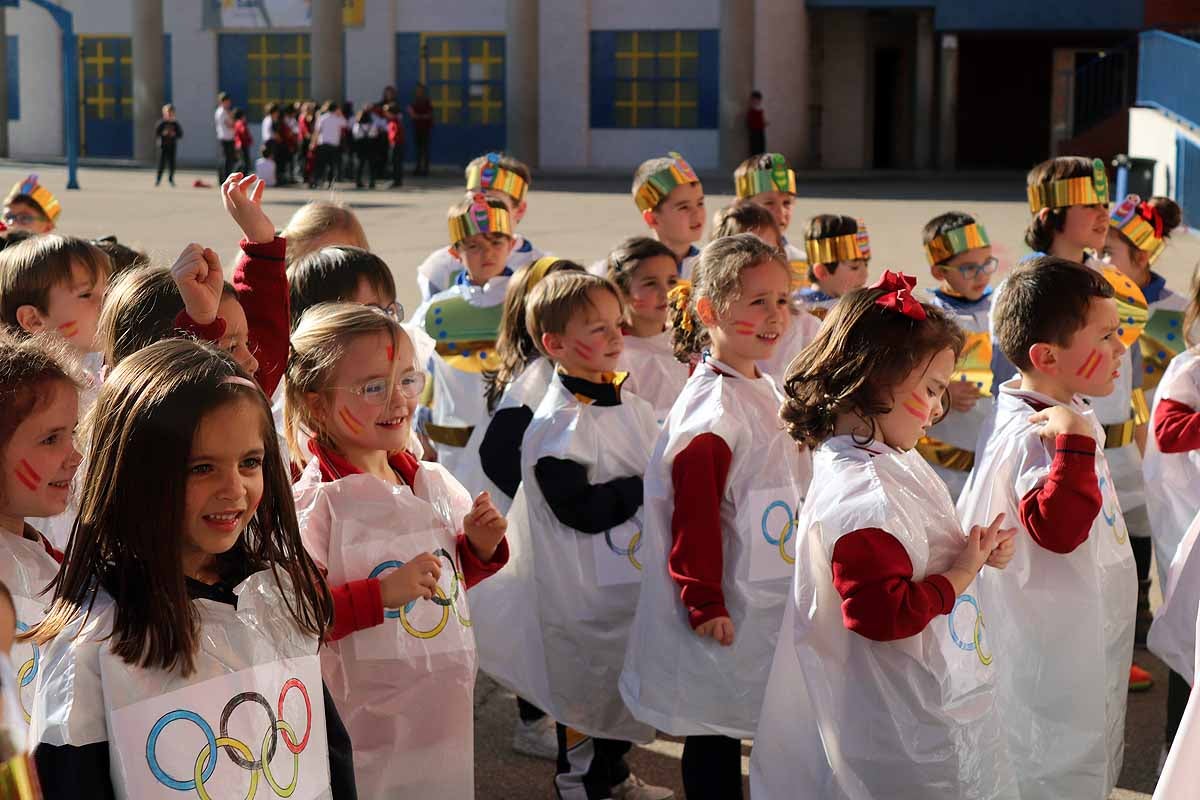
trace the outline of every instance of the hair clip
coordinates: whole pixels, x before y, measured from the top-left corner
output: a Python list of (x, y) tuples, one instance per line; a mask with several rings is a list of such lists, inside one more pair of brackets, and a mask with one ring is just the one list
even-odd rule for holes
[(668, 302), (679, 314), (679, 325), (686, 332), (690, 334), (693, 330), (692, 315), (687, 312), (687, 306), (690, 301), (692, 283), (687, 280), (680, 280), (668, 293)]
[(875, 300), (875, 304), (886, 309), (894, 310), (914, 320), (922, 321), (926, 319), (926, 312), (922, 304), (914, 297), (912, 292), (916, 285), (916, 278), (902, 273), (894, 273), (889, 270), (885, 270), (882, 277), (868, 288), (885, 290), (883, 294)]

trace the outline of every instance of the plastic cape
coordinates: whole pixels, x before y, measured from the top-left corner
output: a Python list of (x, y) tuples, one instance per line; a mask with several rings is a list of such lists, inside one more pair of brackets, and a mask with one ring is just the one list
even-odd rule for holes
[(980, 598), (977, 582), (959, 596), (950, 616), (937, 616), (917, 635), (893, 641), (875, 642), (847, 629), (842, 618), (841, 599), (832, 583), (831, 562), (834, 546), (843, 535), (866, 528), (879, 528), (893, 535), (911, 558), (915, 582), (949, 569), (967, 541), (945, 487), (915, 450), (901, 453), (880, 444), (861, 445), (846, 435), (828, 440), (814, 452), (814, 477), (800, 521), (796, 576), (775, 654), (751, 761), (751, 795), (768, 800), (796, 797), (797, 786), (809, 787), (804, 797), (867, 800), (886, 797), (892, 800), (1018, 798), (999, 720), (995, 684), (998, 673), (1010, 668), (1011, 657), (997, 646), (990, 633), (997, 611)]
[(660, 424), (664, 421), (688, 379), (688, 366), (677, 360), (674, 355), (672, 341), (673, 330), (669, 329), (659, 334), (644, 338), (631, 335), (624, 336), (624, 346), (617, 369), (630, 374), (622, 389), (634, 394), (650, 403)]
[(437, 464), (421, 463), (412, 488), (390, 484), (366, 473), (351, 475), (329, 482), (321, 482), (320, 465), (312, 459), (294, 489), (304, 545), (334, 585), (383, 575), (423, 553), (434, 553), (442, 560), (439, 587), (433, 600), (418, 599), (399, 609), (386, 609), (383, 624), (356, 632), (326, 646), (321, 655), (322, 673), (354, 744), (356, 784), (363, 798), (424, 795), (432, 797), (465, 798), (473, 795), (473, 694), (477, 664), (471, 618), (457, 546), (457, 535), (473, 502), (458, 482)]
[[(461, 369), (468, 361), (460, 357), (454, 360), (446, 354), (433, 353), (425, 360), (434, 386), (430, 422), (441, 427), (467, 429), (485, 425), (488, 418), (482, 368)], [(442, 292), (418, 308), (412, 320), (432, 341), (439, 342), (441, 333), (429, 329), (428, 311), (434, 304), (449, 300), (461, 300), (476, 309), (493, 308), (503, 303), (510, 277), (498, 276), (485, 285), (457, 284)], [(473, 496), (483, 489), (485, 477), (480, 464), (478, 448), (471, 449), (469, 435), (464, 446), (455, 446), (442, 442), (435, 443), (439, 461)], [(491, 330), (488, 348), (475, 354), (479, 364), (490, 363), (494, 356), (494, 341), (499, 331)], [(418, 357), (423, 354), (418, 346)]]
[(111, 631), (116, 607), (101, 591), (89, 617), (82, 614), (43, 648), (33, 724), (33, 739), (42, 743), (79, 746), (108, 741), (112, 784), (119, 798), (176, 797), (178, 792), (204, 792), (213, 797), (247, 796), (263, 782), (302, 798), (331, 798), (323, 696), (316, 640), (299, 631), (289, 613), (284, 596), (269, 570), (251, 575), (237, 587), (238, 607), (203, 599), (192, 601), (202, 623), (194, 673), (186, 678), (175, 671), (134, 667), (111, 652), (105, 639)]
[(624, 524), (602, 534), (583, 534), (562, 524), (548, 506), (533, 471), (541, 457), (569, 459), (587, 467), (587, 480), (593, 484), (645, 473), (658, 428), (650, 404), (625, 392), (619, 406), (583, 404), (566, 389), (556, 374), (526, 433), (522, 447), (522, 483), (508, 515), (510, 558), (506, 568), (471, 590), (481, 664), (496, 680), (563, 723), (586, 735), (640, 742), (652, 741), (655, 731), (634, 719), (621, 700), (617, 685), (639, 592), (642, 532), (641, 511)]
[[(434, 251), (417, 267), (417, 280), (422, 302), (426, 302), (436, 295), (451, 287), (457, 277), (465, 268), (463, 262), (450, 253), (450, 247), (443, 247)], [(515, 272), (542, 258), (545, 254), (518, 233), (514, 236), (515, 244), (506, 262), (506, 267)]]
[[(1153, 795), (1153, 800), (1195, 800), (1197, 786), (1200, 786), (1200, 692), (1192, 691), (1178, 730), (1163, 768)], [(1193, 632), (1194, 638), (1200, 632)]]
[(1194, 668), (1196, 657), (1196, 624), (1200, 603), (1200, 549), (1195, 545), (1200, 535), (1200, 516), (1196, 516), (1188, 527), (1167, 569), (1163, 584), (1163, 603), (1157, 611), (1147, 639), (1147, 647), (1191, 685), (1195, 682)]
[[(1127, 531), (1106, 459), (1107, 451), (1097, 448), (1095, 467), (1103, 502), (1086, 541), (1069, 554), (1055, 554), (1037, 545), (1020, 525), (1019, 502), (1028, 492), (1043, 485), (1053, 460), (1030, 417), (1034, 412), (1029, 400), (1041, 406), (1061, 405), (1047, 396), (1019, 390), (1019, 377), (1001, 385), (994, 430), (978, 457), (975, 476), (957, 506), (964, 526), (989, 524), (998, 513), (1006, 513), (1006, 525), (1018, 527), (1015, 557), (1004, 571), (985, 569), (979, 580), (981, 599), (992, 612), (988, 629), (995, 652), (1003, 654), (1010, 665), (999, 672), (999, 699), (1013, 763), (1020, 782), (1022, 800), (1107, 797), (1118, 777), (1123, 759), (1125, 713), (1137, 594), (1136, 573)], [(1103, 440), (1094, 412), (1077, 401), (1073, 409), (1091, 422), (1098, 442)]]
[(790, 316), (790, 321), (786, 329), (781, 335), (771, 358), (757, 362), (758, 368), (773, 379), (777, 386), (782, 390), (791, 363), (799, 354), (815, 337), (823, 321), (810, 313), (795, 307)]
[[(0, 580), (10, 591), (15, 606), (17, 631), (25, 631), (42, 619), (48, 600), (42, 593), (48, 586), (58, 571), (58, 565), (41, 543), (0, 528)], [(18, 749), (23, 749), (33, 706), (34, 690), (40, 666), (40, 649), (31, 643), (15, 641), (10, 655), (16, 682), (14, 696), (17, 702), (11, 707), (6, 696), (4, 705), (5, 719), (12, 718), (21, 723), (10, 730), (17, 739), (14, 743)], [(11, 688), (6, 677), (3, 687), (6, 691)]]
[[(493, 412), (524, 406), (529, 408), (531, 412), (539, 406), (553, 377), (554, 365), (548, 359), (539, 356), (529, 363), (505, 389)], [(507, 515), (514, 500), (493, 483), (487, 475), (483, 473), (481, 491), (488, 491), (493, 503), (500, 512)], [(487, 430), (488, 424), (477, 425), (466, 448), (478, 453)]]
[[(1181, 453), (1162, 453), (1151, 423), (1143, 464), (1143, 470), (1148, 512), (1153, 534), (1154, 547), (1161, 585), (1167, 586), (1167, 571), (1183, 538), (1200, 506), (1200, 450)], [(1172, 359), (1156, 391), (1151, 416), (1152, 421), (1162, 399), (1172, 400), (1200, 410), (1200, 351), (1189, 349)]]
[[(795, 522), (811, 477), (811, 456), (786, 435), (777, 419), (783, 396), (770, 376), (749, 380), (711, 358), (698, 365), (668, 417), (646, 475), (644, 544), (639, 555), (645, 571), (621, 680), (621, 691), (628, 707), (638, 719), (672, 735), (720, 735), (738, 738), (753, 738), (793, 571), (797, 538)], [(734, 643), (727, 648), (693, 631), (677, 585), (668, 572), (668, 558), (673, 542), (671, 524), (676, 503), (690, 500), (675, 495), (672, 478), (674, 459), (700, 434), (718, 435), (730, 448), (732, 459), (720, 506), (724, 600), (735, 629)]]

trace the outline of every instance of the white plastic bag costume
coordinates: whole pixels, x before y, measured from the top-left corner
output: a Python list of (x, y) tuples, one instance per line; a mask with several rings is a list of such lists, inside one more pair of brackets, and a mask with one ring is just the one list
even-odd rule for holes
[(814, 339), (820, 328), (822, 321), (814, 315), (803, 310), (795, 310), (790, 316), (790, 322), (782, 334), (771, 358), (758, 362), (759, 369), (773, 378), (782, 391), (786, 377), (788, 368), (797, 355)]
[[(434, 251), (418, 266), (417, 280), (422, 302), (428, 301), (432, 297), (452, 286), (465, 269), (463, 262), (450, 253), (450, 247), (446, 246)], [(542, 258), (545, 254), (533, 245), (530, 241), (519, 235), (514, 235), (515, 244), (506, 262), (506, 267), (512, 274)]]
[[(750, 380), (711, 358), (698, 365), (671, 412), (651, 458), (645, 485), (645, 522), (641, 560), (645, 575), (621, 678), (622, 695), (636, 718), (672, 735), (715, 734), (740, 738), (753, 737), (793, 573), (796, 541), (795, 521), (811, 476), (811, 458), (783, 430), (778, 415), (783, 396), (770, 376)], [(676, 496), (671, 475), (675, 459), (696, 437), (708, 433), (718, 435), (733, 453), (720, 510), (724, 575), (721, 589), (736, 632), (733, 645), (725, 647), (694, 632), (667, 563), (673, 540), (671, 524), (676, 502), (687, 503), (690, 498)]]
[(238, 608), (210, 600), (193, 600), (202, 624), (194, 674), (185, 678), (175, 671), (134, 667), (112, 653), (104, 638), (110, 633), (116, 609), (111, 599), (101, 591), (87, 620), (83, 614), (43, 648), (31, 735), (34, 742), (79, 746), (108, 741), (112, 786), (118, 798), (175, 798), (184, 792), (213, 797), (248, 797), (264, 782), (278, 795), (300, 798), (331, 798), (323, 693), (316, 640), (300, 632), (270, 571), (253, 574), (237, 587)]
[(473, 693), (476, 671), (474, 639), (456, 538), (473, 503), (461, 486), (438, 464), (421, 463), (412, 487), (391, 485), (371, 475), (357, 474), (322, 483), (319, 463), (313, 458), (295, 487), (296, 505), (305, 547), (334, 586), (387, 573), (422, 553), (435, 553), (443, 563), (439, 589), (433, 601), (416, 600), (399, 610), (386, 610), (384, 624), (354, 633), (325, 647), (321, 657), (324, 678), (354, 745), (356, 783), (362, 797), (418, 796), (468, 798), (474, 793), (473, 752)]
[(619, 406), (587, 405), (572, 395), (556, 374), (526, 433), (522, 447), (522, 483), (508, 516), (510, 559), (504, 570), (471, 590), (481, 665), (502, 684), (565, 724), (588, 736), (646, 742), (653, 739), (654, 730), (634, 719), (620, 698), (618, 683), (640, 584), (641, 511), (627, 522), (603, 534), (585, 534), (563, 525), (549, 508), (533, 471), (541, 457), (563, 458), (587, 466), (587, 480), (593, 484), (645, 473), (658, 428), (648, 402), (624, 392)]
[(665, 420), (688, 379), (688, 365), (677, 360), (673, 352), (672, 329), (651, 337), (624, 336), (624, 347), (618, 363), (618, 370), (628, 373), (629, 377), (623, 386), (623, 391), (630, 392), (647, 401), (652, 407), (660, 425)]
[[(1194, 800), (1200, 781), (1200, 692), (1192, 691), (1169, 754), (1160, 776), (1152, 800)], [(1193, 631), (1193, 641), (1200, 632)]]
[[(1045, 481), (1053, 459), (1040, 437), (1039, 427), (1027, 421), (1036, 409), (1060, 404), (1048, 396), (1020, 390), (1019, 376), (1000, 386), (994, 430), (977, 460), (975, 478), (958, 503), (963, 526), (988, 524), (1003, 511), (1008, 526), (1018, 526), (1015, 556), (1005, 571), (985, 570), (979, 581), (982, 599), (989, 611), (989, 633), (995, 652), (1004, 654), (1010, 665), (1000, 672), (1000, 702), (1014, 768), (1020, 780), (1022, 800), (1073, 798), (1103, 800), (1115, 785), (1123, 759), (1125, 709), (1132, 650), (1137, 588), (1135, 566), (1124, 521), (1105, 457), (1109, 452), (1097, 448), (1095, 468), (1103, 503), (1086, 541), (1069, 554), (1055, 554), (1038, 546), (1020, 526), (1019, 502)], [(1100, 426), (1087, 406), (1077, 402), (1072, 408), (1092, 423), (1097, 441), (1104, 441)]]
[[(42, 543), (0, 528), (0, 582), (7, 586), (12, 595), (16, 613), (17, 632), (23, 632), (42, 619), (49, 598), (42, 593), (57, 574), (58, 564), (47, 552)], [(6, 717), (10, 711), (22, 719), (21, 734), (25, 732), (30, 722), (35, 683), (39, 671), (41, 658), (40, 649), (29, 642), (16, 641), (13, 646), (10, 658), (15, 671), (17, 707), (12, 709), (5, 707)], [(24, 743), (16, 742), (18, 748)]]
[(1200, 602), (1200, 549), (1195, 545), (1200, 536), (1200, 514), (1196, 514), (1176, 550), (1174, 558), (1168, 566), (1166, 579), (1163, 584), (1163, 604), (1157, 611), (1147, 639), (1147, 647), (1192, 686), (1195, 682), (1194, 666), (1196, 659), (1196, 625)]
[(999, 672), (1011, 668), (1011, 656), (990, 635), (998, 611), (980, 599), (976, 582), (958, 597), (951, 615), (935, 617), (919, 634), (894, 641), (876, 642), (849, 630), (842, 619), (841, 598), (832, 582), (831, 562), (835, 544), (844, 535), (867, 528), (880, 528), (895, 537), (909, 556), (916, 582), (949, 569), (967, 541), (945, 486), (916, 451), (900, 453), (879, 443), (861, 446), (847, 435), (826, 440), (815, 452), (813, 481), (798, 524), (799, 538), (793, 599), (787, 604), (751, 761), (751, 795), (757, 800), (783, 800), (796, 797), (856, 800), (1005, 799), (1018, 797), (997, 709), (995, 682)]
[[(1200, 507), (1200, 451), (1177, 453), (1162, 453), (1151, 423), (1151, 429), (1147, 438), (1143, 469), (1148, 510), (1161, 585), (1165, 587), (1167, 571), (1174, 558), (1180, 542)], [(1156, 390), (1151, 419), (1162, 400), (1169, 399), (1200, 411), (1200, 353), (1188, 349), (1171, 360)]]

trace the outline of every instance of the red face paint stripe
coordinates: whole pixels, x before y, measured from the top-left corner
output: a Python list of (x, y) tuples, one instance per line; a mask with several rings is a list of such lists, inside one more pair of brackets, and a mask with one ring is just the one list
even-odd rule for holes
[(902, 403), (902, 407), (910, 414), (916, 418), (922, 420), (926, 419), (927, 409), (911, 402), (907, 401)]
[(1098, 353), (1096, 359), (1096, 360), (1085, 376), (1087, 379), (1091, 379), (1101, 363), (1102, 363), (1102, 359)]
[(69, 337), (74, 336), (78, 331), (79, 325), (77, 321), (69, 321), (62, 324), (57, 327), (57, 331), (64, 336)]
[(753, 335), (757, 326), (753, 323), (745, 321), (734, 321), (733, 324), (735, 332), (745, 335)]
[(394, 345), (388, 345), (386, 349), (387, 360), (390, 361), (394, 360)]
[(36, 490), (40, 483), (41, 477), (34, 468), (28, 464), (29, 463), (22, 458), (14, 472), (16, 476), (21, 483), (31, 490)]
[(1102, 359), (1100, 353), (1093, 349), (1076, 373), (1076, 377), (1090, 377)]
[(346, 408), (344, 407), (339, 410), (339, 416), (348, 429), (355, 434), (360, 433), (363, 428), (362, 423)]
[(577, 355), (584, 358), (591, 358), (594, 353), (594, 349), (586, 344), (580, 343), (576, 343), (574, 348)]

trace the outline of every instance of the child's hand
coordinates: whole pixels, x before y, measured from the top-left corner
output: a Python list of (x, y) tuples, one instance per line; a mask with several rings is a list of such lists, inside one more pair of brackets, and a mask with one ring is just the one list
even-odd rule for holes
[(723, 616), (711, 619), (703, 623), (693, 630), (697, 635), (703, 637), (710, 637), (714, 639), (721, 645), (727, 647), (733, 644), (735, 632), (731, 617)]
[(1015, 533), (1015, 529), (1001, 529), (1000, 526), (1004, 520), (1005, 515), (1001, 512), (988, 527), (972, 526), (968, 539), (963, 549), (951, 568), (943, 574), (953, 585), (957, 596), (963, 594), (1001, 542), (1010, 542)]
[(956, 412), (964, 413), (973, 409), (977, 402), (982, 396), (975, 384), (969, 381), (950, 381), (948, 388), (951, 409)]
[(185, 247), (170, 270), (173, 279), (185, 303), (185, 310), (192, 320), (201, 325), (209, 325), (216, 319), (223, 289), (223, 275), (219, 258), (214, 251), (192, 242)]
[(1052, 446), (1058, 435), (1080, 435), (1095, 439), (1095, 432), (1091, 425), (1080, 415), (1069, 408), (1064, 406), (1053, 406), (1029, 417), (1028, 421), (1035, 424), (1043, 424), (1038, 434)]
[(471, 546), (481, 560), (487, 563), (491, 560), (499, 544), (504, 538), (507, 527), (507, 521), (494, 505), (488, 492), (483, 492), (475, 499), (472, 509), (464, 519), (464, 531)]
[(241, 228), (248, 242), (265, 244), (273, 241), (275, 237), (274, 225), (261, 208), (261, 204), (265, 183), (254, 175), (245, 176), (239, 172), (234, 172), (226, 179), (221, 190), (223, 206), (227, 212)]
[(1000, 529), (998, 543), (986, 561), (986, 565), (998, 569), (1005, 569), (1011, 561), (1015, 554), (1016, 536), (1016, 528)]
[(380, 579), (380, 585), (383, 607), (397, 609), (416, 599), (430, 599), (434, 597), (441, 572), (441, 564), (439, 558), (431, 553), (422, 553), (403, 566), (390, 572)]

